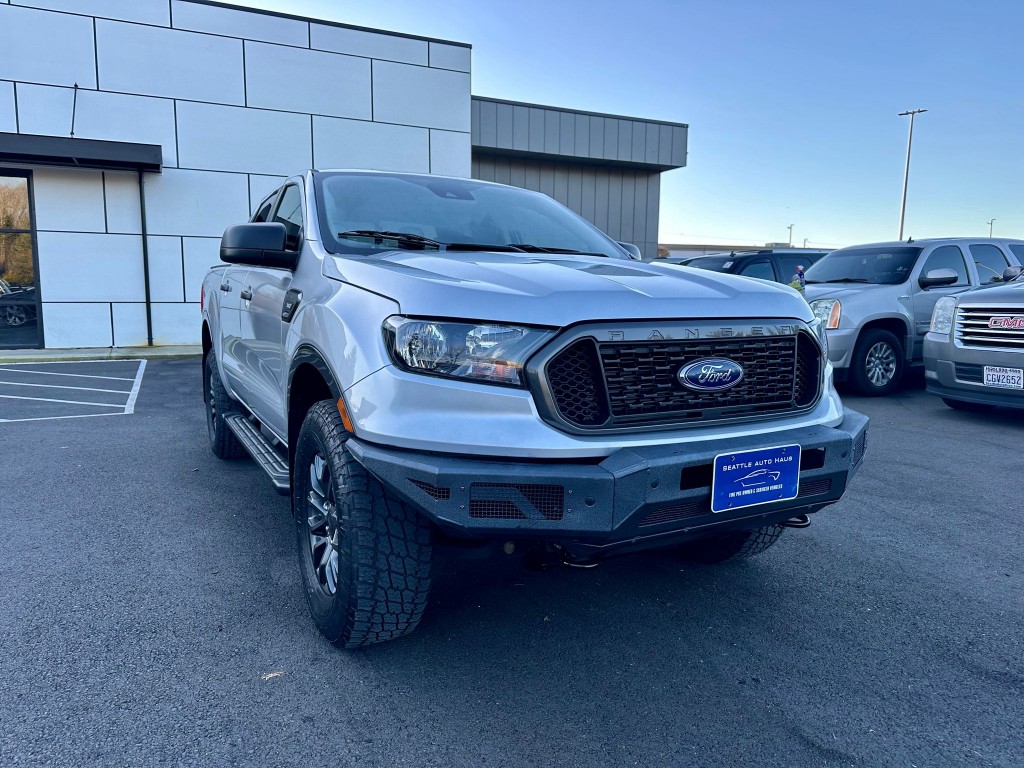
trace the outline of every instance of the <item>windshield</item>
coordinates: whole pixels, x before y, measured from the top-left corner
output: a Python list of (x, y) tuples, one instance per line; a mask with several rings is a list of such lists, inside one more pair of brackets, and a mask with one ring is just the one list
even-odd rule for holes
[(921, 251), (921, 247), (873, 247), (871, 248), (850, 248), (833, 251), (818, 261), (806, 271), (806, 283), (857, 282), (876, 284), (898, 284), (906, 281)]
[(401, 248), (419, 250), (440, 248), (449, 245), (493, 246), (502, 250), (528, 252), (579, 252), (628, 259), (619, 246), (586, 221), (547, 196), (522, 189), (464, 179), (385, 173), (318, 173), (314, 176), (323, 242), (332, 253), (368, 255)]

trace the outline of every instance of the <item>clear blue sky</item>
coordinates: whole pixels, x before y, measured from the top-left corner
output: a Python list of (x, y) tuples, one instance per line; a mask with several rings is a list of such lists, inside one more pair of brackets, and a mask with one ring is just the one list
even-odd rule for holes
[(689, 167), (663, 175), (660, 242), (728, 242), (757, 244), (788, 239), (786, 226), (793, 223), (793, 243), (837, 245), (896, 238), (908, 123), (896, 113), (921, 106), (930, 110), (916, 120), (905, 233), (914, 237), (987, 234), (987, 220), (995, 216), (994, 234), (1024, 238), (1024, 0), (704, 0), (697, 2), (662, 0), (350, 0), (239, 0), (244, 4), (361, 25), (467, 42), (473, 44), (473, 94), (687, 123), (690, 127)]

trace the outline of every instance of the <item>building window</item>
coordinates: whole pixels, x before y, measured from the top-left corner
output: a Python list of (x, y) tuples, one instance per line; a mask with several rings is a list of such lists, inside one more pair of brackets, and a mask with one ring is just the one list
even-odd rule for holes
[(31, 179), (30, 172), (0, 170), (0, 349), (23, 348), (42, 347), (42, 333), (38, 298)]

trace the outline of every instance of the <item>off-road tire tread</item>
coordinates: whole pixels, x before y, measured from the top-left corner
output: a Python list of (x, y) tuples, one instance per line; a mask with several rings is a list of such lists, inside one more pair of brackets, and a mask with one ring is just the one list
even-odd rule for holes
[[(338, 487), (348, 491), (336, 498), (345, 525), (348, 548), (339, 565), (339, 588), (335, 599), (340, 599), (344, 589), (348, 599), (347, 619), (339, 636), (331, 639), (338, 646), (351, 649), (396, 639), (412, 631), (420, 622), (429, 598), (432, 540), (432, 529), (428, 522), (412, 508), (389, 495), (379, 481), (357, 462), (344, 445), (350, 435), (344, 427), (335, 401), (327, 400), (313, 404), (303, 426), (311, 425), (318, 429), (328, 451), (328, 465), (340, 468), (340, 477), (335, 478)], [(351, 559), (355, 572), (345, 568), (346, 553)]]
[(743, 532), (730, 533), (717, 537), (701, 540), (684, 545), (682, 551), (686, 558), (702, 563), (711, 564), (750, 558), (765, 551), (778, 540), (785, 528), (779, 525), (770, 525), (761, 528)]
[[(242, 444), (230, 429), (223, 421), (223, 415), (235, 412), (239, 409), (236, 403), (226, 390), (220, 377), (214, 353), (211, 351), (207, 356), (204, 367), (204, 391), (212, 379), (212, 395), (215, 400), (218, 417), (214, 430), (214, 434), (210, 439), (211, 449), (215, 456), (223, 460), (234, 460), (248, 457), (248, 453)], [(204, 408), (209, 408), (204, 398)], [(207, 412), (206, 419), (210, 419)]]

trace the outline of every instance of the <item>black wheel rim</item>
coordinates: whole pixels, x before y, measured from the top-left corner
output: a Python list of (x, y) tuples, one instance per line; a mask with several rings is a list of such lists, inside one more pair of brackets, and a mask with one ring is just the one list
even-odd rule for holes
[(316, 452), (309, 463), (309, 491), (307, 495), (307, 524), (308, 542), (315, 579), (321, 591), (327, 595), (333, 596), (338, 590), (339, 556), (339, 546), (344, 534), (338, 514), (334, 480), (328, 463), (321, 453)]
[(216, 429), (216, 420), (218, 415), (216, 405), (214, 377), (217, 375), (215, 371), (210, 371), (206, 396), (207, 403), (208, 431), (211, 439), (214, 437)]

